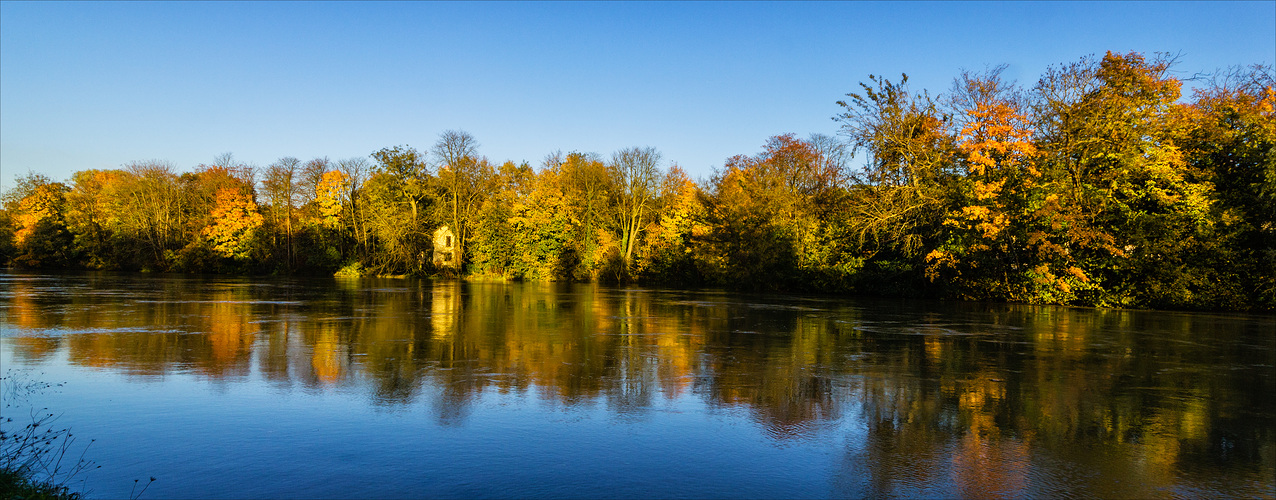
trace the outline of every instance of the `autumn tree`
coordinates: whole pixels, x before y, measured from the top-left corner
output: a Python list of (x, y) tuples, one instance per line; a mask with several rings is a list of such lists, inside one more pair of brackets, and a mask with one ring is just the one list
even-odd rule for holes
[(615, 152), (606, 167), (610, 178), (609, 183), (612, 187), (610, 205), (613, 222), (619, 234), (626, 274), (630, 271), (635, 248), (647, 223), (651, 217), (655, 200), (658, 194), (661, 154), (654, 148), (648, 147), (644, 148), (634, 147)]
[(377, 172), (370, 177), (358, 194), (360, 213), (367, 235), (365, 258), (361, 264), (373, 274), (401, 274), (419, 271), (425, 260), (424, 251), (429, 248), (428, 236), (414, 222), (410, 205), (403, 202), (400, 181), (386, 172)]
[[(341, 266), (347, 234), (343, 217), (347, 178), (343, 173), (337, 170), (329, 170), (322, 173), (312, 186), (307, 186), (305, 195), (308, 199), (303, 206), (303, 219), (302, 229), (298, 236), (301, 247), (307, 250), (302, 254), (301, 264), (311, 270), (331, 271)], [(311, 162), (312, 169), (315, 162)]]
[(849, 99), (836, 103), (845, 110), (834, 118), (841, 123), (841, 133), (849, 139), (853, 152), (864, 151), (866, 158), (865, 181), (879, 185), (920, 187), (937, 178), (946, 164), (950, 153), (946, 145), (951, 139), (944, 129), (949, 118), (941, 113), (934, 98), (927, 93), (915, 94), (908, 89), (908, 75), (902, 75), (898, 84), (885, 78), (870, 74), (870, 83), (860, 83), (861, 92), (846, 94)]
[(320, 226), (331, 229), (338, 229), (341, 225), (341, 215), (343, 211), (343, 200), (348, 182), (347, 176), (339, 170), (330, 170), (323, 173), (316, 185), (313, 203), (315, 207), (317, 221)]
[(299, 181), (301, 185), (302, 195), (307, 201), (314, 200), (319, 197), (319, 193), (320, 185), (323, 181), (326, 174), (334, 169), (333, 163), (326, 157), (319, 157), (306, 162), (300, 167)]
[(107, 256), (110, 252), (110, 219), (113, 215), (110, 203), (118, 197), (106, 191), (117, 184), (122, 171), (86, 170), (76, 172), (72, 176), (71, 185), (67, 195), (67, 217), (68, 225), (76, 239), (75, 246), (84, 250), (90, 267), (101, 269), (117, 263), (114, 258)]
[(390, 183), (390, 187), (396, 192), (398, 198), (410, 208), (411, 224), (415, 227), (421, 218), (422, 208), (430, 178), (425, 156), (409, 146), (396, 146), (389, 148), (384, 148), (372, 154), (372, 158), (377, 162), (376, 168), (379, 172), (387, 175), (386, 181)]
[(9, 194), (5, 210), (11, 214), (14, 229), (13, 240), (15, 251), (14, 263), (27, 268), (60, 267), (74, 264), (73, 249), (73, 238), (67, 229), (65, 219), (67, 186), (41, 175), (32, 173), (18, 180), (18, 187)]
[(607, 207), (611, 179), (603, 159), (597, 153), (573, 152), (564, 155), (553, 171), (556, 175), (552, 176), (567, 205), (567, 213), (575, 228), (575, 236), (562, 263), (563, 268), (572, 269), (571, 276), (577, 279), (586, 280), (598, 278), (608, 263), (610, 253), (619, 256), (619, 246), (610, 241), (610, 234), (606, 232)]
[(577, 213), (564, 189), (565, 182), (562, 168), (566, 158), (560, 154), (551, 154), (546, 157), (539, 172), (535, 176), (525, 192), (515, 198), (508, 220), (512, 233), (513, 262), (509, 265), (509, 272), (514, 277), (533, 280), (573, 279), (580, 261), (577, 251), (581, 230)]
[(278, 247), (277, 232), (283, 230), (284, 250), (283, 263), (286, 268), (291, 269), (296, 261), (293, 241), (295, 234), (293, 224), (296, 204), (303, 192), (303, 186), (301, 182), (301, 161), (294, 157), (283, 157), (265, 168), (262, 180), (262, 191), (268, 203), (272, 233), (273, 246)]
[(193, 234), (200, 234), (211, 222), (211, 212), (217, 204), (217, 193), (224, 189), (232, 189), (240, 191), (254, 201), (256, 191), (253, 186), (250, 167), (240, 164), (232, 164), (228, 167), (215, 164), (209, 165), (201, 164), (190, 173), (184, 174), (179, 178), (182, 182), (182, 187), (186, 194), (189, 215), (187, 222)]
[(518, 263), (520, 249), (515, 246), (519, 238), (511, 221), (519, 202), (530, 196), (536, 181), (536, 171), (527, 163), (516, 164), (508, 160), (496, 169), (493, 190), (485, 197), (476, 217), (472, 237), (470, 258), (477, 273), (507, 277), (521, 277), (522, 268)]
[(1189, 175), (1181, 149), (1175, 144), (1168, 113), (1180, 94), (1181, 83), (1168, 74), (1173, 60), (1163, 55), (1149, 60), (1138, 54), (1108, 54), (1096, 62), (1088, 60), (1048, 71), (1035, 90), (1043, 174), (1057, 182), (1054, 198), (1048, 198), (1038, 214), (1061, 234), (1060, 250), (1093, 282), (1079, 299), (1090, 304), (1130, 306), (1172, 305), (1191, 301), (1193, 291), (1209, 286), (1207, 277), (1193, 270), (1191, 244), (1209, 232), (1210, 186)]
[(345, 180), (345, 189), (342, 195), (343, 218), (347, 221), (345, 226), (354, 241), (354, 253), (358, 254), (358, 261), (362, 262), (367, 260), (369, 245), (369, 233), (367, 227), (367, 211), (361, 201), (360, 195), (370, 174), (371, 168), (367, 160), (361, 156), (337, 161), (337, 166)]
[(685, 284), (699, 284), (703, 279), (703, 273), (697, 263), (697, 254), (693, 251), (709, 232), (708, 220), (702, 200), (706, 196), (684, 170), (674, 164), (662, 177), (658, 186), (659, 192), (652, 215), (654, 220), (644, 231), (644, 243), (638, 250), (636, 260), (637, 274), (643, 281)]
[(1073, 286), (1086, 283), (1088, 279), (1083, 272), (1063, 260), (1047, 229), (1030, 225), (1035, 215), (1032, 209), (1044, 200), (1044, 181), (1036, 163), (1036, 148), (1032, 141), (1032, 129), (1017, 87), (1001, 78), (1004, 65), (980, 74), (965, 72), (955, 81), (952, 95), (962, 128), (958, 135), (959, 166), (961, 177), (955, 181), (951, 205), (943, 221), (948, 238), (938, 247), (927, 254), (927, 276), (932, 281), (949, 285), (955, 294), (970, 299), (1046, 301), (1070, 294)]
[(1173, 126), (1191, 174), (1209, 182), (1215, 189), (1212, 219), (1216, 222), (1215, 241), (1202, 241), (1209, 247), (1200, 264), (1221, 272), (1209, 294), (1198, 302), (1234, 309), (1276, 310), (1276, 110), (1276, 74), (1270, 66), (1253, 66), (1248, 68), (1234, 67), (1217, 72), (1195, 91), (1193, 102), (1175, 107), (1172, 113)]
[(807, 138), (806, 142), (822, 163), (816, 168), (820, 171), (826, 172), (832, 177), (833, 183), (844, 187), (849, 180), (848, 165), (853, 156), (852, 148), (849, 144), (833, 136), (818, 133), (814, 133)]
[(183, 191), (174, 167), (171, 163), (161, 161), (134, 162), (125, 169), (128, 175), (122, 194), (120, 209), (122, 231), (127, 237), (134, 238), (150, 253), (151, 261), (149, 267), (169, 268), (171, 253), (184, 246), (182, 237), (187, 211), (188, 199)]
[(477, 149), (478, 144), (472, 135), (464, 131), (448, 130), (441, 134), (431, 151), (439, 159), (438, 178), (441, 194), (443, 219), (447, 221), (456, 238), (456, 249), (460, 263), (466, 262), (466, 248), (473, 232), (472, 224), (494, 177), (494, 169), (485, 158), (478, 157)]
[(738, 155), (728, 159), (724, 168), (710, 180), (711, 191), (703, 201), (713, 232), (708, 236), (714, 256), (708, 260), (721, 259), (716, 266), (723, 274), (719, 279), (768, 287), (785, 286), (804, 279), (803, 274), (821, 267), (829, 229), (826, 208), (832, 206), (843, 181), (843, 173), (834, 163), (826, 162), (810, 143), (797, 139), (790, 134), (770, 138), (761, 153), (753, 156)]
[(366, 255), (376, 261), (376, 266), (384, 270), (394, 269), (398, 272), (418, 272), (428, 259), (426, 253), (430, 247), (428, 227), (432, 226), (432, 210), (437, 200), (431, 189), (436, 179), (430, 174), (424, 154), (406, 145), (380, 149), (371, 156), (376, 161), (375, 174), (369, 178), (359, 202), (365, 205), (360, 209), (366, 217), (368, 240), (376, 245)]
[(0, 231), (0, 257), (5, 264), (17, 256), (16, 239), (15, 233), (18, 229), (18, 223), (16, 219), (19, 214), (19, 205), (22, 200), (34, 194), (39, 186), (53, 182), (48, 176), (29, 171), (26, 175), (14, 177), (15, 185), (11, 188), (0, 192)]
[(465, 273), (534, 280), (634, 279), (645, 282), (894, 294), (1125, 307), (1276, 309), (1276, 77), (1269, 67), (1234, 68), (1197, 82), (1197, 91), (1185, 102), (1169, 56), (1111, 53), (1049, 68), (1028, 92), (1001, 78), (1002, 67), (960, 75), (950, 93), (935, 95), (910, 89), (907, 75), (896, 82), (873, 75), (838, 105), (839, 136), (775, 136), (756, 153), (733, 156), (709, 180), (696, 182), (676, 166), (663, 173), (655, 148), (617, 150), (607, 161), (593, 153), (553, 153), (540, 165), (487, 162), (469, 133), (446, 130), (427, 153), (403, 145), (347, 160), (283, 158), (261, 171), (227, 153), (182, 174), (166, 161), (136, 162), (120, 169), (77, 171), (65, 185), (34, 173), (19, 179), (0, 207), (0, 258), (13, 265), (214, 272), (329, 271), (343, 265), (372, 274), (426, 273), (431, 230), (446, 223), (456, 233)]
[(225, 152), (214, 157), (213, 161), (210, 165), (214, 167), (218, 167), (229, 172), (234, 172), (236, 176), (249, 186), (256, 186), (259, 172), (259, 167), (253, 164), (240, 161), (230, 152)]
[(955, 152), (947, 116), (941, 112), (935, 99), (925, 92), (917, 94), (909, 90), (907, 74), (898, 83), (870, 74), (870, 83), (860, 83), (861, 92), (847, 94), (848, 99), (836, 103), (845, 110), (833, 118), (841, 124), (841, 134), (848, 139), (852, 155), (863, 152), (864, 162), (843, 217), (850, 236), (872, 253), (888, 249), (907, 260), (920, 255), (927, 239), (932, 238), (942, 219), (943, 178)]
[(203, 233), (211, 242), (215, 251), (221, 256), (241, 261), (248, 259), (253, 248), (253, 240), (264, 221), (250, 195), (244, 189), (233, 187), (222, 187), (215, 192), (213, 205), (210, 215), (212, 223), (204, 228)]
[(255, 205), (253, 188), (251, 184), (252, 168), (235, 162), (227, 153), (216, 158), (213, 164), (200, 164), (193, 171), (178, 175), (177, 180), (182, 202), (179, 246), (168, 255), (166, 265), (169, 270), (178, 271), (198, 272), (222, 269), (223, 257), (215, 250), (212, 242), (207, 236), (207, 228), (216, 223), (213, 213), (219, 203), (218, 192), (227, 189), (242, 192)]

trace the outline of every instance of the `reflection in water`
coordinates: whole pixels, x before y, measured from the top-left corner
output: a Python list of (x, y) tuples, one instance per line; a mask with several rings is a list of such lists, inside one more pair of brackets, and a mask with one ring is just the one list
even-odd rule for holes
[(45, 362), (64, 350), (70, 364), (116, 370), (141, 379), (182, 372), (224, 381), (259, 376), (275, 386), (310, 391), (368, 387), (376, 405), (395, 408), (426, 397), (440, 425), (462, 424), (478, 394), (530, 393), (562, 407), (602, 404), (612, 415), (641, 419), (661, 402), (696, 397), (714, 407), (746, 410), (776, 443), (805, 439), (847, 418), (859, 423), (864, 435), (847, 441), (832, 493), (841, 496), (954, 496), (992, 498), (1069, 494), (1079, 496), (1270, 495), (1275, 464), (1276, 322), (1272, 317), (1077, 309), (1035, 306), (851, 301), (826, 298), (771, 297), (534, 283), (504, 284), (386, 280), (281, 280), (274, 282), (228, 279), (0, 275), (0, 323), (13, 358), (27, 364)]

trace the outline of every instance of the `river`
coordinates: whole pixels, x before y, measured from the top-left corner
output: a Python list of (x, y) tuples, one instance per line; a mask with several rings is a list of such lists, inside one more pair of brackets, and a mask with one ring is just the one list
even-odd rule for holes
[[(1268, 315), (1106, 310), (1044, 306), (737, 293), (550, 283), (488, 283), (394, 279), (242, 278), (92, 273), (45, 275), (0, 272), (0, 360), (6, 373), (55, 383), (28, 402), (58, 412), (57, 424), (71, 428), (99, 468), (78, 475), (72, 489), (100, 498), (128, 498), (135, 479), (157, 478), (142, 498), (551, 498), (1106, 497), (1276, 497), (1276, 317)], [(20, 424), (29, 414), (13, 406), (6, 414)]]

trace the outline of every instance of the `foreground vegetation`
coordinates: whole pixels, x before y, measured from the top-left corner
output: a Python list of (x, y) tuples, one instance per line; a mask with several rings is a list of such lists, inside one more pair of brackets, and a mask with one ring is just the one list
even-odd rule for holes
[(78, 493), (70, 492), (67, 488), (54, 486), (47, 483), (34, 482), (17, 472), (8, 470), (0, 470), (0, 498), (13, 499), (27, 499), (31, 500), (42, 499), (78, 499), (83, 497)]
[(1276, 310), (1276, 79), (1269, 67), (1236, 69), (1216, 74), (1185, 100), (1167, 57), (1111, 53), (1050, 68), (1031, 89), (1002, 79), (999, 69), (958, 75), (950, 92), (936, 96), (911, 90), (905, 76), (897, 82), (875, 76), (839, 104), (842, 138), (773, 136), (758, 154), (733, 156), (710, 178), (697, 183), (651, 148), (626, 148), (606, 158), (590, 153), (552, 153), (539, 165), (491, 162), (478, 154), (476, 140), (465, 132), (446, 131), (428, 152), (401, 145), (343, 161), (283, 159), (263, 168), (238, 163), (229, 154), (184, 174), (166, 162), (139, 162), (118, 170), (83, 170), (64, 183), (31, 173), (5, 194), (0, 220), (0, 257), (17, 267), (245, 273), (437, 274), (455, 272), (433, 266), (433, 230), (446, 225), (456, 234), (462, 275), (533, 280), (593, 280), (906, 295), (1119, 307)]
[(20, 372), (9, 371), (0, 378), (0, 395), (3, 399), (3, 414), (0, 418), (0, 499), (80, 499), (82, 494), (71, 490), (70, 483), (81, 473), (96, 466), (84, 458), (87, 447), (76, 457), (72, 450), (75, 440), (69, 429), (53, 427), (57, 417), (45, 409), (37, 411), (32, 408), (25, 416), (31, 417), (28, 422), (15, 421), (15, 415), (32, 394), (52, 388), (52, 384), (30, 379)]

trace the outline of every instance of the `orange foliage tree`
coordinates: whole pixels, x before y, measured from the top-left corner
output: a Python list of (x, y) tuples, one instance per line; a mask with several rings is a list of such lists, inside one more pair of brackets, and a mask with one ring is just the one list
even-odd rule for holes
[(1071, 296), (1074, 287), (1088, 283), (1089, 279), (1080, 269), (1072, 265), (1050, 229), (1034, 223), (1038, 211), (1052, 204), (1037, 163), (1038, 150), (1032, 141), (1031, 120), (1022, 110), (1014, 88), (999, 78), (1000, 67), (984, 75), (965, 74), (958, 80), (957, 93), (965, 99), (967, 120), (958, 135), (962, 170), (952, 194), (954, 208), (949, 210), (943, 222), (947, 235), (945, 242), (926, 256), (926, 274), (930, 281), (946, 283), (957, 296), (969, 299), (996, 299), (1035, 302), (1046, 302)]
[(258, 229), (262, 226), (264, 219), (254, 202), (242, 190), (228, 187), (217, 190), (211, 214), (212, 223), (204, 229), (204, 235), (213, 245), (213, 249), (222, 256), (241, 260), (247, 259), (253, 247), (252, 243)]

